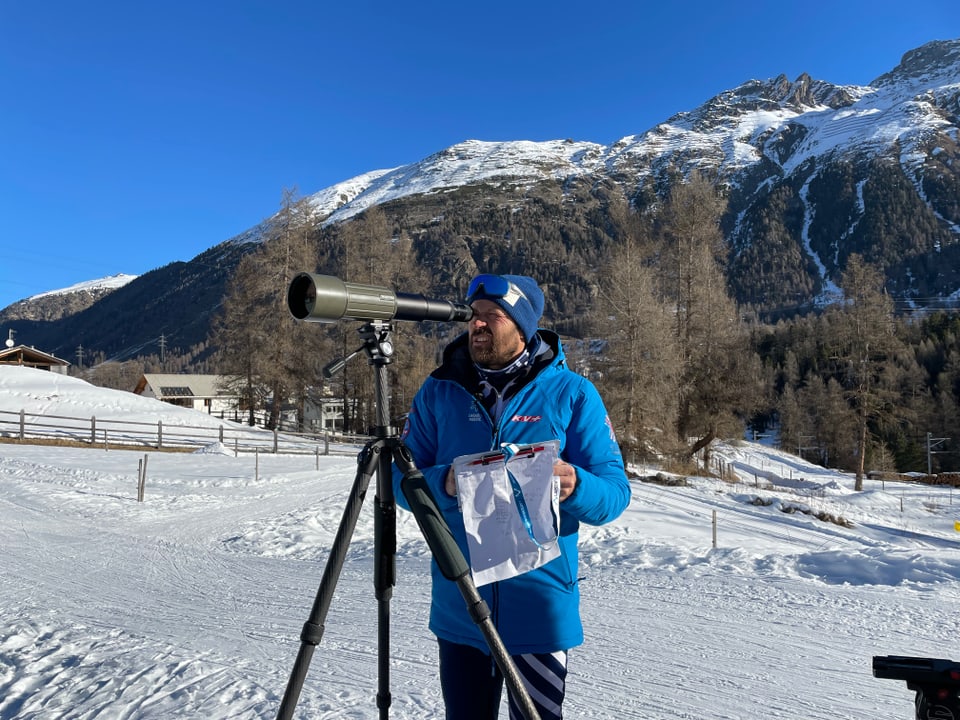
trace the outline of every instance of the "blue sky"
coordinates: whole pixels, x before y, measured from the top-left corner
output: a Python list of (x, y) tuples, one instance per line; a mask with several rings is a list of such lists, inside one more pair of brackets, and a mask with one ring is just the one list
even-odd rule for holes
[(543, 140), (569, 138), (606, 144), (647, 129), (749, 79), (808, 74), (838, 84), (865, 84), (897, 65), (903, 53), (928, 41), (960, 37), (960, 13), (954, 0), (810, 2), (647, 3), (637, 0), (408, 3), (355, 0), (343, 3), (272, 0), (125, 2), (111, 0), (27, 2), (0, 0), (0, 308), (30, 295), (117, 273), (139, 274), (177, 260), (187, 260), (275, 213), (285, 187), (306, 195), (370, 170), (403, 166), (463, 140)]

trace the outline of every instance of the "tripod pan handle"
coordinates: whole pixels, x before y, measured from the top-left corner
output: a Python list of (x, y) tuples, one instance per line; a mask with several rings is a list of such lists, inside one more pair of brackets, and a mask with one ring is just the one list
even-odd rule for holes
[(455, 582), (469, 573), (469, 566), (440, 511), (422, 473), (418, 470), (413, 470), (405, 474), (401, 484), (404, 495), (419, 526), (444, 577)]

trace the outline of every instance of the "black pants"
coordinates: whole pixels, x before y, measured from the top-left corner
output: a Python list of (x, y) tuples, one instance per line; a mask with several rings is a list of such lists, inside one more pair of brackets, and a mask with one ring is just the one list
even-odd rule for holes
[[(473, 647), (439, 640), (439, 662), (441, 686), (446, 709), (446, 720), (496, 720), (498, 716), (504, 680), (492, 656)], [(529, 654), (513, 656), (513, 661), (542, 720), (562, 720), (562, 704), (565, 691), (566, 665), (566, 651), (550, 654)], [(511, 696), (509, 702), (509, 720), (523, 720), (523, 714)]]

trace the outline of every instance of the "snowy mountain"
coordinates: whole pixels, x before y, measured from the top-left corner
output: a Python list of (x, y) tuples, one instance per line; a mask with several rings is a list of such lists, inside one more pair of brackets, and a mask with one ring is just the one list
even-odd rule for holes
[[(867, 86), (836, 85), (802, 75), (792, 82), (784, 76), (765, 81), (753, 80), (715, 97), (690, 112), (681, 112), (642, 134), (628, 136), (610, 146), (575, 141), (485, 143), (471, 139), (412, 165), (370, 173), (324, 190), (310, 198), (325, 223), (342, 222), (372, 206), (477, 185), (519, 191), (550, 181), (566, 187), (580, 179), (597, 184), (611, 179), (631, 194), (649, 184), (659, 191), (670, 183), (671, 173), (697, 170), (720, 179), (729, 189), (731, 209), (727, 237), (735, 251), (730, 275), (740, 301), (764, 306), (813, 299), (836, 281), (848, 255), (857, 251), (888, 266), (892, 290), (907, 297), (949, 296), (960, 288), (960, 275), (951, 271), (960, 241), (960, 151), (960, 40), (932, 42), (906, 54), (899, 66)], [(769, 231), (771, 218), (784, 226), (782, 233)], [(796, 256), (784, 269), (784, 255)], [(764, 275), (764, 265), (776, 269)]]
[(489, 142), (470, 140), (448, 148), (411, 165), (366, 174), (329, 188), (311, 196), (311, 202), (326, 223), (341, 222), (373, 206), (413, 196), (433, 194), (444, 190), (481, 184), (504, 185), (520, 188), (549, 180), (564, 182), (573, 177), (590, 175), (602, 168), (603, 146), (594, 143), (567, 141), (533, 142), (529, 141)]
[(66, 295), (78, 293), (86, 293), (109, 292), (121, 287), (136, 279), (139, 276), (120, 273), (96, 280), (87, 281), (72, 285), (62, 289), (50, 291), (32, 296), (27, 300), (35, 300), (53, 295)]
[(51, 321), (80, 312), (107, 295), (135, 280), (139, 276), (119, 273), (112, 276), (83, 282), (64, 288), (33, 295), (6, 308), (0, 314), (0, 322), (19, 319)]
[[(830, 295), (852, 252), (884, 267), (890, 293), (903, 305), (934, 305), (957, 297), (960, 281), (960, 40), (934, 41), (905, 54), (900, 64), (867, 86), (838, 85), (803, 74), (795, 79), (751, 80), (609, 146), (576, 140), (493, 142), (467, 140), (403, 167), (370, 171), (310, 195), (318, 223), (332, 238), (337, 226), (376, 206), (384, 210), (394, 227), (415, 239), (415, 250), (437, 283), (426, 291), (441, 295), (459, 290), (463, 275), (479, 268), (535, 274), (556, 289), (546, 312), (570, 317), (588, 312), (594, 278), (589, 273), (611, 239), (605, 234), (607, 200), (612, 193), (626, 193), (640, 208), (654, 202), (681, 176), (695, 170), (717, 179), (726, 190), (730, 207), (722, 225), (730, 248), (728, 283), (738, 301), (769, 315), (812, 308)], [(148, 306), (151, 325), (122, 331), (104, 321), (98, 302), (82, 315), (83, 343), (112, 355), (133, 353), (163, 333), (172, 348), (202, 342), (234, 262), (263, 238), (272, 223), (268, 220), (186, 262), (144, 275), (109, 296), (115, 312)], [(53, 351), (71, 351), (79, 341), (81, 326), (68, 316), (62, 323), (14, 326), (22, 338), (30, 336)]]
[(364, 174), (316, 193), (311, 198), (318, 214), (330, 221), (342, 221), (374, 205), (406, 197), (485, 182), (527, 183), (604, 173), (640, 179), (676, 163), (714, 172), (731, 181), (738, 173), (769, 159), (785, 176), (811, 161), (823, 161), (838, 153), (882, 154), (899, 145), (906, 158), (915, 161), (925, 142), (940, 132), (957, 142), (956, 102), (960, 87), (960, 41), (933, 42), (905, 55), (900, 66), (866, 86), (839, 86), (802, 75), (791, 83), (784, 75), (768, 81), (753, 80), (717, 96), (693, 111), (680, 113), (640, 135), (628, 136), (610, 146), (569, 140), (545, 142), (485, 142), (471, 140), (446, 149), (412, 165)]

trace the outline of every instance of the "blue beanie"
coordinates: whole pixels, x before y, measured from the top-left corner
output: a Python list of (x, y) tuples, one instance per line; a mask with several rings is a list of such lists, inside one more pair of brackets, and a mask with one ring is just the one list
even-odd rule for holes
[(515, 322), (527, 343), (535, 336), (544, 307), (544, 295), (537, 283), (533, 278), (527, 276), (513, 275), (501, 275), (502, 278), (510, 283), (510, 288), (506, 294), (499, 297), (487, 294), (485, 287), (470, 298), (470, 302), (480, 299), (488, 300), (496, 304)]

